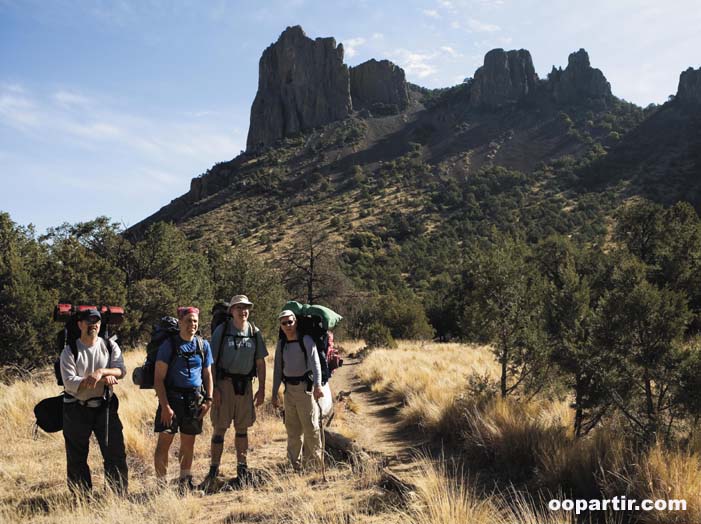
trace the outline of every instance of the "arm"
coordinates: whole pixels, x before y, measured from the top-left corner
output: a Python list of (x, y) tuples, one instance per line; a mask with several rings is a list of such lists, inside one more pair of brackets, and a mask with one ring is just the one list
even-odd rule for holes
[(265, 358), (256, 359), (256, 363), (257, 375), (259, 383), (258, 389), (255, 395), (256, 406), (259, 406), (263, 404), (265, 396), (266, 370)]
[(155, 364), (154, 377), (154, 388), (157, 394), (161, 410), (161, 420), (166, 426), (170, 426), (174, 413), (168, 401), (165, 385), (165, 380), (169, 366), (165, 361), (157, 360)]
[(60, 369), (64, 385), (64, 388), (67, 393), (74, 395), (84, 388), (83, 383), (84, 377), (78, 375), (76, 363), (70, 348), (67, 344), (60, 356)]
[(313, 377), (313, 392), (314, 399), (318, 399), (324, 396), (321, 387), (321, 368), (317, 349), (311, 337), (304, 336), (304, 341), (305, 351), (307, 351), (308, 361), (310, 364)]
[(210, 409), (212, 405), (213, 400), (213, 386), (211, 366), (205, 366), (202, 371), (203, 383), (205, 390), (205, 394), (207, 398), (202, 405), (202, 407), (199, 418), (202, 419)]
[(282, 365), (281, 342), (278, 342), (275, 353), (274, 364), (272, 394), (272, 402), (274, 407), (278, 407), (278, 392), (282, 379)]
[[(118, 379), (122, 379), (126, 374), (126, 369), (121, 349), (116, 343), (112, 343), (112, 350), (106, 367), (97, 369), (85, 377), (78, 390), (81, 391), (87, 388), (95, 388), (98, 384), (109, 385), (113, 385), (118, 383)], [(100, 344), (103, 349), (109, 351), (106, 341), (100, 339)]]
[(218, 373), (217, 364), (220, 356), (219, 353), (222, 339), (226, 326), (226, 322), (216, 328), (212, 336), (210, 347), (212, 358), (211, 373), (212, 385), (213, 389), (212, 393), (213, 405), (217, 407), (221, 404), (221, 393), (217, 386)]

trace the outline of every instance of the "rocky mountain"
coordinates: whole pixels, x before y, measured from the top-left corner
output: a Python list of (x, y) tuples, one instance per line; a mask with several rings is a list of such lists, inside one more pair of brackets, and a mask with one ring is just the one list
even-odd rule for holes
[(695, 70), (691, 67), (681, 73), (676, 98), (680, 103), (691, 106), (700, 105), (701, 103), (701, 68)]
[(259, 63), (259, 81), (258, 90), (252, 106), (247, 145), (249, 151), (270, 145), (277, 139), (348, 117), (352, 108), (349, 85), (349, 69), (343, 62), (343, 45), (337, 45), (334, 38), (318, 38), (314, 40), (307, 37), (300, 26), (286, 28), (277, 41), (264, 51)]
[[(467, 241), (485, 227), (523, 227), (534, 240), (550, 230), (592, 238), (605, 233), (607, 218), (624, 199), (640, 194), (666, 202), (689, 197), (697, 207), (701, 204), (701, 69), (682, 72), (677, 97), (663, 105), (643, 109), (615, 97), (602, 71), (592, 67), (584, 49), (570, 54), (566, 68), (554, 67), (546, 79), (539, 79), (528, 50), (490, 50), (482, 65), (463, 85), (431, 91), (406, 82), (404, 70), (386, 60), (372, 60), (350, 68), (343, 63), (343, 47), (332, 38), (309, 39), (299, 26), (287, 28), (261, 56), (258, 91), (254, 100), (246, 152), (193, 179), (189, 191), (131, 229), (137, 233), (155, 220), (177, 222), (191, 237), (247, 244), (263, 253), (273, 253), (293, 236), (311, 228), (327, 233), (342, 245), (351, 246), (368, 241), (391, 250), (390, 239), (401, 244), (416, 235), (430, 235), (437, 242), (447, 234), (457, 242)], [(381, 240), (356, 240), (361, 231)]]
[(530, 53), (526, 50), (510, 51), (506, 52), (502, 49), (494, 49), (486, 54), (483, 66), (476, 70), (469, 92), (471, 106), (478, 107), (496, 108), (505, 104), (518, 102), (536, 94), (539, 86), (539, 80), (534, 68)]
[(409, 93), (404, 71), (399, 67), (387, 60), (377, 61), (373, 59), (350, 69), (350, 88), (354, 109), (362, 109), (375, 110), (375, 113), (395, 113), (405, 110), (409, 103)]

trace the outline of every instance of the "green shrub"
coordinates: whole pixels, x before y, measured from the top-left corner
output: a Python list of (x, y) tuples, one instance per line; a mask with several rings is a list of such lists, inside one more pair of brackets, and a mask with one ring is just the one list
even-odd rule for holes
[(373, 322), (368, 327), (365, 334), (365, 340), (367, 348), (374, 348), (383, 347), (393, 349), (397, 347), (397, 343), (392, 336), (389, 328), (386, 326), (378, 322)]

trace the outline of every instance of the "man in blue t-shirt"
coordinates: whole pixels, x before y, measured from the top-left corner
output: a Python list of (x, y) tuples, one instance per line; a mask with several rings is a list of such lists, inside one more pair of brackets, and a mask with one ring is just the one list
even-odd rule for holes
[(211, 368), (213, 361), (209, 343), (196, 335), (199, 325), (199, 309), (192, 307), (178, 308), (179, 334), (164, 341), (158, 350), (154, 374), (154, 387), (158, 396), (159, 404), (155, 418), (154, 431), (159, 434), (154, 460), (157, 479), (164, 481), (167, 471), (169, 450), (175, 434), (180, 432), (180, 471), (179, 484), (182, 491), (194, 489), (191, 472), (196, 434), (202, 433), (202, 420), (211, 407), (213, 387)]

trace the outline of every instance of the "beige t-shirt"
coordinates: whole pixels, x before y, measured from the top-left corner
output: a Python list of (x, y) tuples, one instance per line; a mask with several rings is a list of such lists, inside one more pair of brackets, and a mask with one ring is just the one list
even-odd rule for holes
[(126, 368), (121, 350), (117, 344), (113, 342), (113, 349), (110, 360), (109, 350), (103, 339), (99, 338), (93, 346), (87, 346), (77, 339), (77, 359), (74, 359), (70, 346), (65, 346), (60, 358), (60, 366), (65, 392), (81, 401), (103, 397), (105, 385), (99, 383), (95, 389), (86, 388), (78, 392), (81, 381), (88, 375), (99, 368), (119, 368), (126, 377)]

